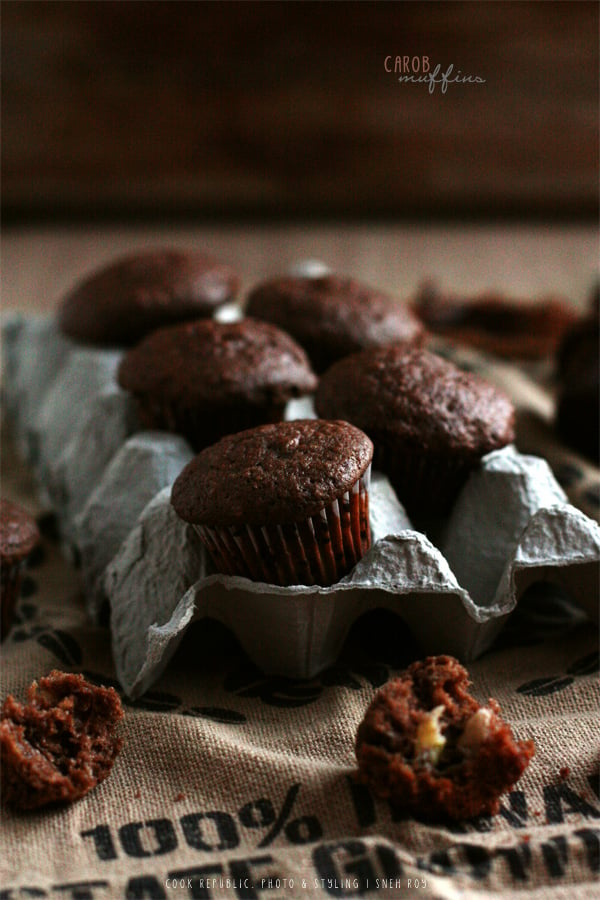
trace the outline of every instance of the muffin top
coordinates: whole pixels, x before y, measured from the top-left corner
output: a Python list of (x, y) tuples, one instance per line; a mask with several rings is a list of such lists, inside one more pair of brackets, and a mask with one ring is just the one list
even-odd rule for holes
[(284, 276), (267, 281), (257, 286), (249, 295), (246, 308), (249, 315), (268, 320), (288, 330), (312, 354), (315, 343), (321, 350), (324, 365), (360, 349), (397, 342), (420, 343), (424, 335), (424, 326), (407, 306), (385, 294), (348, 277), (327, 275), (322, 277)]
[(507, 396), (480, 378), (427, 351), (391, 346), (355, 354), (335, 364), (321, 379), (315, 401), (318, 414), (324, 417), (340, 417), (352, 422), (372, 436), (377, 444), (377, 437), (390, 436), (404, 442), (410, 442), (432, 453), (461, 452), (466, 455), (481, 456), (514, 440), (514, 409)]
[(243, 400), (259, 403), (266, 400), (277, 401), (314, 391), (317, 381), (303, 350), (289, 335), (269, 323), (244, 319), (240, 321), (227, 323), (210, 320), (201, 320), (160, 329), (147, 336), (141, 343), (126, 353), (119, 367), (118, 382), (124, 388), (138, 395), (154, 394), (163, 400), (176, 402), (185, 397), (186, 401), (212, 407)]
[(316, 514), (350, 489), (366, 471), (372, 459), (373, 445), (363, 432), (346, 422), (316, 420), (292, 421), (266, 425), (227, 436), (217, 443), (205, 449), (186, 466), (173, 485), (171, 501), (178, 515), (186, 521), (204, 525), (275, 524), (292, 523)]
[(233, 297), (239, 287), (239, 278), (232, 268), (205, 252), (168, 249), (155, 249), (123, 257), (83, 279), (65, 298), (59, 311), (59, 326), (64, 333), (78, 342), (105, 345), (129, 346), (149, 332), (162, 326), (189, 319), (212, 315), (215, 309)]
[(35, 520), (20, 506), (5, 499), (0, 499), (0, 557), (5, 563), (17, 562), (29, 555), (39, 541), (40, 537)]

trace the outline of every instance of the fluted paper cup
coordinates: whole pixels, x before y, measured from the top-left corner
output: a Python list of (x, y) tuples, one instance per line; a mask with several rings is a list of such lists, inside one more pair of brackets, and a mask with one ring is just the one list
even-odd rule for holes
[(241, 575), (255, 581), (278, 585), (329, 585), (335, 583), (352, 569), (371, 545), (369, 517), (370, 466), (352, 488), (314, 515), (298, 521), (285, 524), (218, 526), (199, 525), (195, 527), (219, 572), (230, 575)]

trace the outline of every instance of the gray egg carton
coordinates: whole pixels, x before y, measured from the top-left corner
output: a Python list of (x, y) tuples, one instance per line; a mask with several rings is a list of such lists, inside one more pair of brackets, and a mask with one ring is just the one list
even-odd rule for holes
[[(267, 673), (293, 677), (310, 678), (335, 661), (352, 624), (370, 609), (385, 608), (399, 615), (425, 653), (450, 653), (468, 662), (488, 649), (525, 590), (536, 581), (558, 584), (597, 621), (600, 527), (568, 503), (544, 459), (519, 454), (512, 446), (488, 455), (466, 483), (436, 544), (414, 529), (385, 476), (373, 473), (370, 506), (373, 546), (349, 575), (331, 587), (280, 587), (213, 573), (195, 530), (177, 518), (170, 504), (170, 485), (193, 454), (182, 438), (158, 432), (139, 432), (130, 400), (115, 383), (120, 351), (81, 349), (59, 335), (53, 321), (11, 318), (3, 325), (5, 371), (3, 388), (8, 411), (12, 413), (23, 450), (38, 473), (41, 486), (59, 516), (65, 540), (80, 552), (89, 615), (97, 622), (109, 601), (113, 650), (118, 678), (129, 696), (139, 696), (158, 679), (191, 623), (207, 618), (216, 618), (233, 631), (250, 658)], [(291, 402), (286, 418), (315, 415), (306, 400)]]

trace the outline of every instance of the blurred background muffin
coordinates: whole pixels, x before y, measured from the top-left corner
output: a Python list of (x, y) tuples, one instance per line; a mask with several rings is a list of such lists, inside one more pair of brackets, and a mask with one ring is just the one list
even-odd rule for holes
[(141, 427), (170, 431), (183, 435), (195, 450), (208, 446), (227, 434), (265, 423), (282, 420), (288, 400), (314, 392), (317, 381), (304, 351), (288, 334), (268, 323), (246, 318), (240, 321), (227, 323), (210, 320), (201, 320), (155, 331), (125, 354), (118, 371), (118, 383), (136, 397)]
[(186, 320), (212, 316), (217, 309), (233, 298), (239, 286), (239, 277), (232, 268), (203, 251), (183, 251), (172, 248), (157, 248), (138, 252), (119, 259), (85, 277), (63, 299), (59, 312), (59, 324), (63, 332), (77, 342), (96, 345), (125, 346), (136, 343), (147, 333), (160, 327)]
[(490, 291), (472, 297), (445, 293), (431, 280), (420, 287), (415, 303), (415, 310), (429, 329), (434, 333), (510, 360), (542, 360), (552, 357), (565, 334), (577, 318), (577, 312), (567, 300), (557, 297), (517, 298)]
[(374, 466), (387, 474), (404, 506), (417, 521), (428, 515), (441, 515), (447, 512), (467, 477), (485, 454), (509, 444), (514, 438), (515, 411), (508, 397), (478, 376), (462, 371), (452, 363), (430, 352), (393, 345), (367, 350), (347, 357), (333, 365), (320, 380), (315, 400), (317, 412), (321, 417), (345, 419), (365, 431), (374, 443)]
[(285, 276), (269, 280), (256, 286), (247, 299), (246, 310), (249, 315), (272, 322), (292, 334), (305, 349), (316, 371), (322, 372), (338, 359), (362, 349), (393, 343), (401, 343), (407, 346), (418, 346), (423, 342), (425, 331), (420, 321), (408, 306), (378, 290), (349, 277), (328, 274), (318, 277), (303, 277)]

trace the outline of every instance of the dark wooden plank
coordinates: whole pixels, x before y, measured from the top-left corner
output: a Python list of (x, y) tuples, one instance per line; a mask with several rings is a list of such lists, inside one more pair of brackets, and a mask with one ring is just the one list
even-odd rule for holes
[[(377, 214), (594, 215), (597, 208), (598, 148), (598, 6), (597, 2), (545, 2), (343, 3), (167, 2), (3, 2), (2, 11), (3, 200), (5, 215), (50, 212), (192, 211), (201, 214)], [(416, 55), (485, 79), (485, 84), (451, 85), (430, 95), (424, 84), (402, 84), (383, 67), (386, 55)]]

